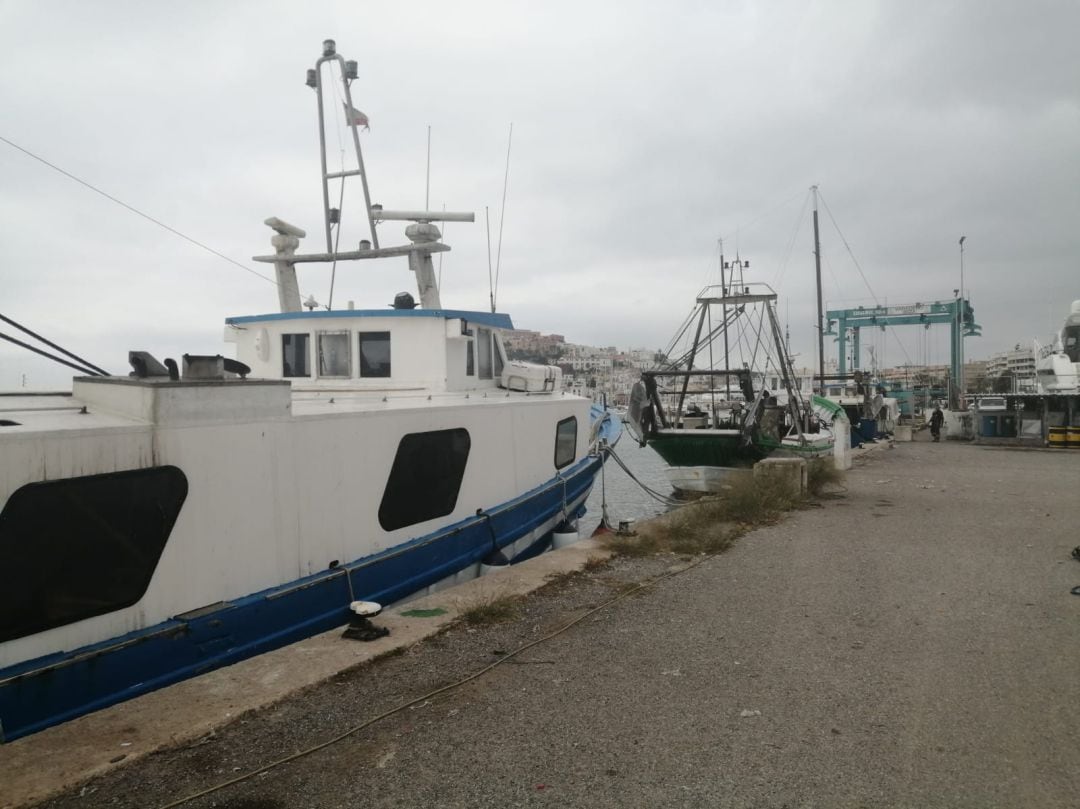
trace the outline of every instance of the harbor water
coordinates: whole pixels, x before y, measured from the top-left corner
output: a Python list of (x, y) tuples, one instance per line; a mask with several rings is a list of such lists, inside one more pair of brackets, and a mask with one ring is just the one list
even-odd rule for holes
[[(649, 494), (623, 470), (614, 458), (609, 458), (602, 473), (597, 476), (593, 489), (586, 503), (587, 512), (579, 522), (579, 532), (582, 537), (590, 536), (600, 523), (605, 501), (610, 524), (614, 527), (622, 520), (640, 520), (666, 512), (669, 508)], [(656, 452), (647, 447), (641, 447), (624, 428), (623, 435), (613, 450), (639, 481), (663, 496), (673, 496), (673, 491), (665, 473), (666, 465)]]

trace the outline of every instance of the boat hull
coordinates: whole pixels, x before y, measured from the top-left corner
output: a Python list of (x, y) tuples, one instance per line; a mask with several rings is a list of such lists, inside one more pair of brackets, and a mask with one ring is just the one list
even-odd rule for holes
[(766, 450), (752, 442), (746, 442), (739, 431), (691, 430), (663, 430), (648, 439), (648, 444), (672, 467), (748, 467), (767, 456)]
[(831, 457), (834, 452), (834, 442), (831, 433), (821, 433), (804, 441), (794, 438), (786, 438), (779, 442), (762, 438), (747, 443), (737, 431), (692, 430), (672, 430), (659, 432), (647, 442), (668, 464), (667, 477), (674, 489), (681, 492), (700, 493), (713, 493), (721, 491), (734, 475), (749, 470), (755, 463), (768, 457), (801, 458), (808, 460)]
[(741, 475), (749, 474), (751, 470), (747, 467), (687, 466), (669, 466), (666, 471), (666, 475), (671, 485), (677, 492), (699, 494), (704, 493), (716, 493), (722, 491), (725, 485), (730, 485), (733, 479)]
[[(605, 455), (590, 449), (598, 437), (614, 444), (622, 425), (575, 396), (463, 396), (441, 407), (384, 401), (371, 405), (321, 402), (288, 412), (288, 388), (267, 383), (202, 385), (98, 383), (47, 412), (14, 411), (18, 425), (1, 434), (0, 552), (21, 560), (24, 580), (49, 584), (50, 591), (28, 589), (25, 604), (11, 587), (0, 598), (5, 604), (0, 659), (0, 742), (21, 736), (346, 623), (351, 601), (361, 599), (390, 604), (478, 565), (488, 554), (501, 549), (514, 560), (539, 551), (562, 521), (579, 516)], [(131, 511), (152, 518), (163, 500), (154, 492), (137, 501), (140, 488), (111, 489), (113, 510), (104, 514), (93, 498), (44, 500), (40, 494), (71, 485), (98, 487), (162, 471), (182, 482), (169, 521), (149, 520), (161, 533), (157, 556), (142, 552), (144, 589), (104, 607), (71, 607), (71, 596), (91, 591), (110, 598), (114, 588), (106, 560), (93, 571), (81, 568), (82, 546), (115, 553), (146, 540), (146, 532), (95, 531), (94, 525)], [(415, 437), (466, 434), (457, 491), (430, 493), (448, 467), (438, 457), (406, 452)], [(70, 524), (34, 518), (37, 513), (77, 507), (84, 516)], [(579, 424), (574, 442), (559, 444), (560, 426)], [(155, 420), (123, 415), (123, 405), (145, 407)], [(51, 549), (45, 557), (21, 551), (37, 545)], [(37, 613), (55, 618), (34, 625)], [(429, 514), (434, 501), (444, 514)], [(337, 408), (329, 417), (318, 409)]]
[(4, 741), (9, 741), (82, 715), (345, 624), (350, 619), (349, 602), (359, 599), (391, 604), (456, 572), (473, 566), (496, 548), (524, 544), (528, 550), (541, 548), (566, 515), (579, 516), (602, 460), (598, 455), (582, 460), (562, 476), (518, 498), (399, 547), (240, 599), (228, 601), (109, 641), (8, 668), (0, 680), (0, 710)]

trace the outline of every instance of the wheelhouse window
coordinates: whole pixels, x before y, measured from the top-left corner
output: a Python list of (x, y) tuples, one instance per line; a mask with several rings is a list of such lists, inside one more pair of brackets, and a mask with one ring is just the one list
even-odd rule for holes
[(351, 364), (349, 332), (318, 332), (318, 376), (323, 377), (349, 377), (351, 373)]
[(283, 377), (310, 377), (310, 367), (309, 334), (282, 334), (282, 371)]
[(469, 432), (463, 428), (450, 429), (407, 434), (400, 441), (378, 512), (380, 525), (387, 531), (409, 526), (449, 514), (455, 509), (471, 446)]
[(469, 339), (466, 343), (466, 376), (475, 376), (475, 364), (474, 341)]
[(0, 643), (131, 606), (144, 596), (188, 492), (187, 479), (178, 467), (166, 466), (25, 484), (11, 495), (0, 514), (0, 569), (6, 572), (4, 587), (0, 588)]
[(492, 337), (492, 333), (490, 329), (481, 328), (477, 328), (475, 341), (478, 354), (479, 376), (480, 379), (493, 379)]
[(360, 377), (391, 377), (391, 349), (390, 332), (384, 331), (382, 332), (359, 332)]
[(497, 335), (493, 333), (493, 371), (496, 379), (501, 378), (504, 366), (503, 347), (500, 339)]
[(554, 460), (555, 468), (560, 469), (572, 463), (576, 457), (577, 437), (577, 420), (575, 416), (558, 421), (556, 431)]
[(1080, 362), (1080, 326), (1069, 326), (1064, 329), (1063, 342), (1064, 349), (1071, 362)]

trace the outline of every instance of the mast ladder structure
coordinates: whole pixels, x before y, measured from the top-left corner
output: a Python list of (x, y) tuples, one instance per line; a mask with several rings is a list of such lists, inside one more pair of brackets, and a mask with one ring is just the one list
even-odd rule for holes
[[(315, 69), (308, 69), (306, 84), (315, 90), (317, 98), (325, 232), (327, 253), (333, 253), (332, 231), (335, 225), (340, 228), (340, 209), (331, 208), (329, 192), (331, 180), (340, 179), (343, 184), (348, 178), (360, 176), (371, 237), (371, 244), (375, 249), (379, 248), (378, 238), (359, 138), (359, 124), (352, 112), (356, 109), (352, 103), (351, 83), (358, 76), (358, 63), (352, 60), (346, 61), (336, 50), (336, 41), (328, 39), (323, 42), (323, 56), (316, 61)], [(356, 168), (334, 172), (327, 172), (327, 161), (325, 122), (324, 69), (329, 67), (330, 81), (333, 81), (333, 63), (338, 64), (345, 101), (346, 122), (351, 133), (356, 159)]]
[[(358, 75), (357, 62), (345, 59), (337, 52), (335, 40), (323, 41), (323, 51), (314, 68), (307, 70), (306, 84), (314, 89), (317, 96), (326, 253), (297, 254), (300, 240), (306, 236), (305, 231), (276, 217), (264, 221), (276, 233), (270, 240), (276, 254), (252, 257), (255, 261), (274, 264), (282, 313), (303, 311), (294, 265), (307, 262), (333, 263), (366, 259), (407, 256), (410, 270), (415, 273), (421, 306), (426, 309), (441, 309), (441, 300), (431, 257), (433, 253), (449, 251), (450, 247), (441, 241), (441, 233), (433, 222), (474, 222), (473, 212), (386, 210), (371, 201), (359, 136), (360, 123), (354, 114), (357, 110), (352, 102), (351, 83)], [(332, 85), (323, 78), (328, 74), (332, 83), (333, 63), (339, 66), (347, 123), (350, 129), (356, 157), (356, 167), (328, 173), (325, 128), (326, 110), (324, 89)], [(330, 207), (330, 182), (336, 180), (344, 181), (358, 176), (362, 183), (366, 215), (371, 239), (360, 240), (358, 249), (337, 252), (334, 228), (341, 228), (341, 209)], [(407, 221), (412, 223), (405, 230), (411, 244), (380, 248), (376, 225), (383, 221)]]

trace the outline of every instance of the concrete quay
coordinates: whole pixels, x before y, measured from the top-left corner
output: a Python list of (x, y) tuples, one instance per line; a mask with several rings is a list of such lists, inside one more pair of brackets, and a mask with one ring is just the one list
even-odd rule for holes
[[(532, 593), (517, 621), (489, 627), (443, 626), (432, 636), (422, 618), (387, 615), (395, 634), (373, 645), (339, 641), (336, 633), (274, 654), (299, 660), (287, 671), (263, 656), (210, 716), (217, 685), (203, 678), (158, 693), (163, 701), (140, 710), (140, 699), (0, 748), (0, 806), (18, 806), (56, 787), (68, 787), (43, 807), (160, 807), (250, 771), (254, 777), (183, 805), (243, 808), (441, 806), (949, 807), (964, 806), (1073, 807), (1080, 792), (1080, 599), (1069, 590), (1080, 583), (1080, 565), (1069, 554), (1080, 541), (1080, 452), (986, 448), (951, 442), (931, 444), (920, 433), (915, 441), (857, 454), (843, 494), (744, 537), (729, 552), (702, 560), (670, 556), (612, 559)], [(536, 560), (556, 567), (535, 577), (537, 585), (598, 555), (596, 547), (582, 544)], [(269, 767), (270, 762), (328, 741), (406, 701), (416, 704), (290, 763)], [(584, 620), (463, 685), (423, 699), (584, 615)], [(447, 608), (494, 595), (453, 590), (401, 609)], [(77, 760), (79, 737), (88, 750), (101, 750), (97, 769), (73, 777), (62, 760)], [(237, 699), (280, 687), (264, 710), (250, 712)], [(363, 656), (388, 651), (376, 644), (399, 641), (401, 653), (355, 669)], [(654, 585), (588, 613), (638, 583), (661, 576)], [(335, 674), (315, 669), (337, 654), (346, 658)], [(141, 740), (157, 724), (164, 729), (155, 742)], [(570, 551), (579, 554), (573, 565), (557, 561)], [(518, 588), (507, 578), (500, 593)], [(492, 588), (494, 579), (468, 585)]]

